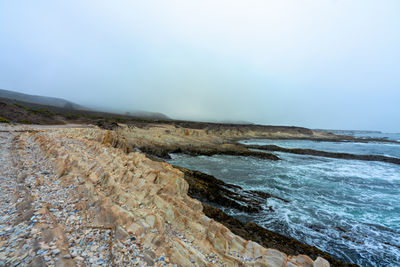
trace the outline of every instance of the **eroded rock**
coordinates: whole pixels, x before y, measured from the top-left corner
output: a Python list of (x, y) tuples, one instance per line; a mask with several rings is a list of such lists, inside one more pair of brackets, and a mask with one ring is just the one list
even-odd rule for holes
[[(182, 172), (165, 162), (154, 162), (139, 152), (128, 153), (120, 141), (106, 131), (97, 129), (59, 129), (55, 130), (27, 133), (26, 138), (30, 136), (38, 143), (48, 159), (54, 161), (55, 169), (61, 185), (80, 197), (76, 203), (78, 215), (68, 217), (69, 224), (79, 224), (82, 218), (92, 218), (91, 224), (120, 229), (120, 236), (133, 235), (136, 246), (143, 248), (147, 256), (142, 255), (142, 259), (150, 263), (149, 258), (165, 259), (182, 266), (192, 265), (205, 266), (244, 266), (287, 266), (290, 258), (284, 253), (266, 248), (253, 241), (249, 241), (236, 235), (223, 225), (207, 217), (203, 212), (203, 205), (198, 201), (188, 196), (189, 185), (185, 180)], [(69, 255), (77, 262), (92, 260), (93, 264), (103, 260), (88, 258), (89, 254), (80, 254), (73, 251), (62, 253), (54, 247), (51, 254), (60, 256)], [(50, 213), (60, 214), (61, 210), (49, 206)], [(79, 239), (72, 242), (81, 242)]]

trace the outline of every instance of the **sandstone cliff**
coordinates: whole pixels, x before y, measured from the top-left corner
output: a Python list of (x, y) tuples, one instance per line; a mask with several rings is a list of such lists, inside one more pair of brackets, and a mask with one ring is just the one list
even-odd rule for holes
[[(152, 161), (143, 154), (131, 151), (131, 147), (127, 145), (125, 137), (114, 132), (97, 129), (59, 129), (13, 131), (13, 143), (10, 148), (15, 167), (35, 175), (25, 174), (17, 181), (27, 194), (28, 203), (21, 210), (13, 223), (20, 228), (22, 223), (29, 233), (38, 240), (32, 243), (37, 249), (28, 253), (33, 256), (45, 254), (44, 260), (51, 262), (56, 260), (61, 264), (74, 266), (83, 263), (91, 264), (92, 259), (85, 259), (85, 253), (80, 254), (75, 251), (87, 251), (87, 247), (76, 250), (70, 246), (83, 246), (82, 235), (91, 234), (91, 243), (95, 242), (95, 234), (86, 229), (95, 227), (111, 231), (110, 252), (111, 262), (123, 263), (128, 254), (128, 261), (141, 256), (145, 265), (170, 266), (176, 265), (181, 266), (329, 266), (328, 262), (322, 258), (312, 259), (304, 255), (287, 255), (277, 250), (265, 248), (255, 242), (244, 239), (234, 234), (223, 225), (204, 215), (202, 203), (188, 196), (188, 185), (182, 172), (165, 162)], [(129, 242), (135, 242), (135, 246), (142, 255), (137, 255), (134, 249), (125, 249)], [(15, 256), (15, 252), (10, 251), (0, 258)], [(123, 248), (114, 247), (111, 251), (113, 239)], [(27, 259), (26, 255), (21, 255), (19, 259)], [(100, 248), (96, 245), (90, 252)], [(54, 242), (47, 243), (53, 237)]]
[(156, 256), (166, 256), (170, 262), (183, 266), (210, 266), (214, 265), (237, 266), (311, 266), (329, 266), (328, 262), (320, 258), (313, 261), (306, 256), (288, 256), (281, 252), (263, 247), (254, 242), (245, 240), (233, 234), (229, 229), (205, 216), (200, 202), (187, 196), (188, 186), (183, 177), (183, 173), (166, 163), (152, 161), (139, 152), (129, 153), (123, 138), (112, 133), (96, 129), (58, 129), (32, 133), (34, 139), (54, 162), (57, 174), (66, 186), (74, 184), (84, 199), (76, 205), (100, 225), (114, 225), (122, 237), (131, 232), (144, 244), (152, 249)]

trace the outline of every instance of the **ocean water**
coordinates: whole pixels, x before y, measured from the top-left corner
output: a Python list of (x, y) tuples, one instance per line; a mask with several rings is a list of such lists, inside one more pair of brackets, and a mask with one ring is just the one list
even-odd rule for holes
[(350, 131), (338, 130), (334, 130), (332, 131), (328, 131), (335, 134), (344, 135), (350, 135), (359, 138), (378, 138), (385, 139), (389, 140), (396, 141), (400, 142), (400, 133), (385, 133), (381, 132), (365, 131)]
[[(275, 153), (283, 160), (271, 161), (247, 157), (225, 156), (218, 155), (210, 157), (202, 156), (172, 155), (171, 163), (210, 174), (228, 183), (239, 185), (248, 190), (260, 190), (291, 201), (287, 203), (275, 198), (270, 198), (265, 201), (265, 211), (255, 214), (248, 214), (228, 209), (224, 211), (243, 221), (253, 221), (269, 229), (297, 239), (305, 243), (318, 247), (344, 261), (356, 263), (362, 266), (400, 266), (400, 165), (378, 162), (336, 159), (284, 153)], [(376, 154), (400, 157), (400, 145), (380, 143), (340, 143), (330, 142), (262, 140), (245, 140), (249, 144), (272, 144), (285, 147), (310, 148), (321, 150), (365, 154)], [(273, 208), (273, 212), (269, 211), (269, 207)]]

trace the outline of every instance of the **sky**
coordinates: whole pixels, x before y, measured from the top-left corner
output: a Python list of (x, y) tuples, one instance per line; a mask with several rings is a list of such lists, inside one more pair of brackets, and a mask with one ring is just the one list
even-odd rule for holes
[(173, 118), (208, 121), (244, 121), (272, 125), (293, 125), (311, 128), (375, 130), (400, 133), (400, 0), (195, 0), (120, 0), (110, 1), (92, 0), (46, 1), (0, 0), (0, 88), (31, 94), (65, 98), (79, 104), (106, 110), (123, 112), (137, 110), (161, 112)]

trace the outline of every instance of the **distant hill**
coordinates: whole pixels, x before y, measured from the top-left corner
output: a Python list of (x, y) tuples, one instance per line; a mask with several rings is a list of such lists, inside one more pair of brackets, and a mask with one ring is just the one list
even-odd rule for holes
[(16, 100), (31, 103), (49, 106), (53, 106), (58, 107), (70, 109), (84, 110), (85, 108), (81, 106), (70, 101), (69, 101), (59, 98), (42, 96), (32, 95), (1, 89), (0, 90), (0, 97), (2, 98), (6, 98), (12, 100)]
[[(108, 113), (98, 108), (88, 108), (64, 99), (52, 97), (32, 95), (17, 92), (8, 90), (0, 89), (0, 100), (4, 102), (18, 104), (32, 108), (44, 108), (60, 112), (66, 112), (66, 111), (74, 113), (74, 111), (95, 112)], [(130, 117), (147, 119), (158, 120), (170, 120), (170, 118), (164, 114), (155, 112), (142, 111), (120, 112), (114, 111), (109, 114), (118, 114), (125, 115)], [(55, 110), (50, 107), (55, 107), (65, 109), (63, 110)], [(42, 105), (46, 107), (36, 106), (38, 105)]]
[[(139, 110), (127, 112), (109, 111), (105, 111), (100, 108), (91, 108), (85, 107), (64, 99), (52, 97), (32, 95), (17, 92), (8, 90), (0, 89), (0, 117), (4, 117), (14, 122), (25, 121), (30, 121), (34, 123), (44, 124), (49, 123), (59, 123), (63, 116), (71, 117), (71, 113), (78, 116), (85, 115), (99, 118), (104, 117), (120, 117), (126, 119), (165, 120), (171, 120), (169, 117), (161, 113), (154, 112), (140, 111)], [(50, 113), (42, 114), (44, 110), (52, 111)]]
[(136, 110), (137, 111), (126, 112), (125, 115), (136, 117), (151, 119), (166, 120), (171, 120), (171, 118), (164, 114), (163, 113), (153, 112), (144, 111)]

